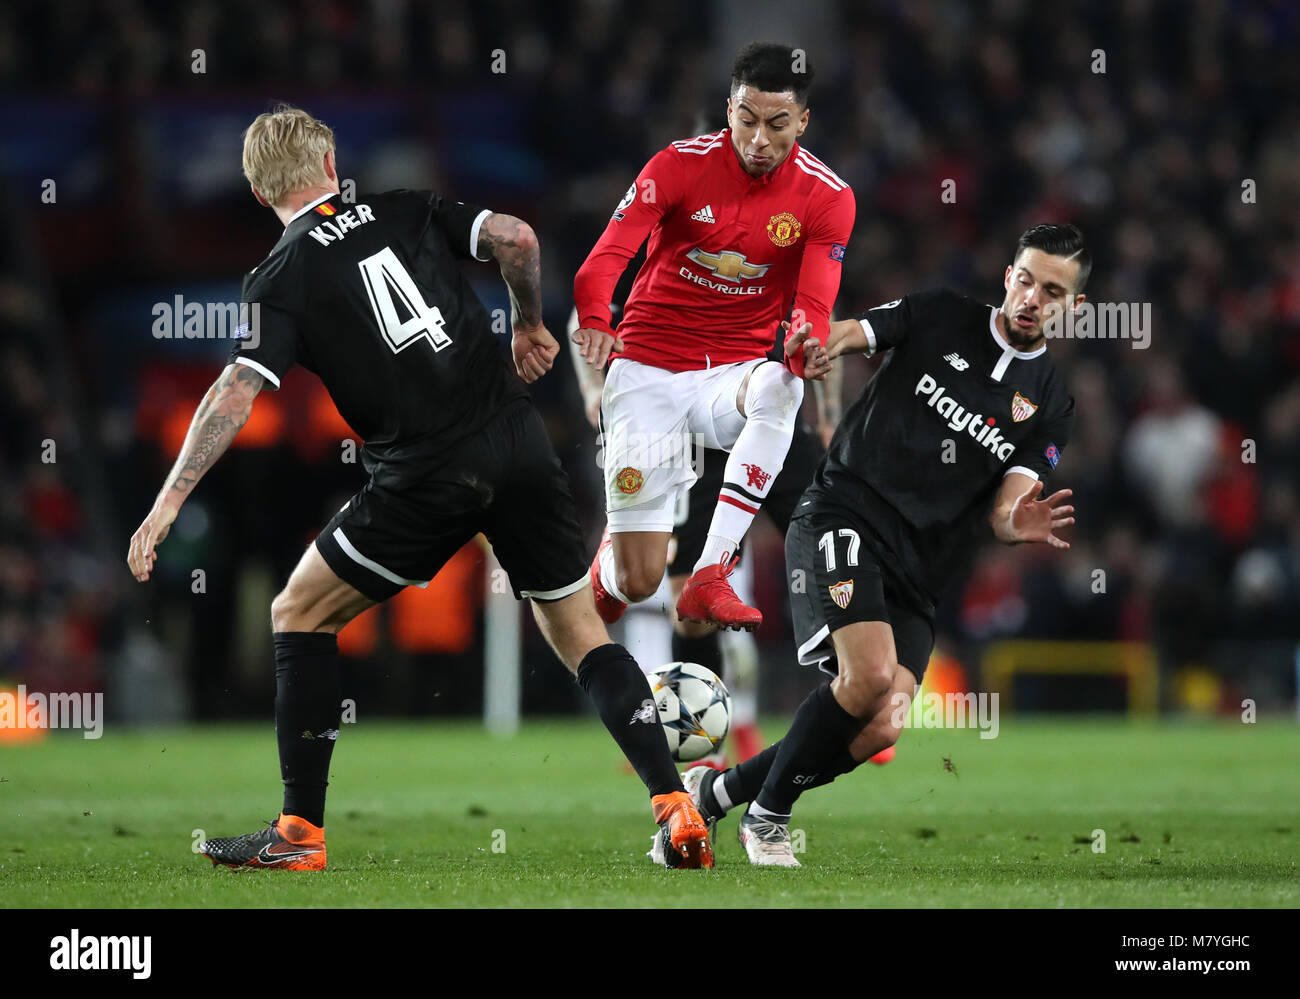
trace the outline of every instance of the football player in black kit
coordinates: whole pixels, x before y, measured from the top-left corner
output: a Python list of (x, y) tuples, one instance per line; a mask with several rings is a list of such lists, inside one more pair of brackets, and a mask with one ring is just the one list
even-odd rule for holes
[(1074, 402), (1048, 355), (1043, 323), (1080, 303), (1092, 263), (1082, 233), (1072, 225), (1038, 225), (1024, 232), (1004, 276), (1005, 298), (1000, 307), (989, 307), (948, 290), (912, 294), (864, 313), (859, 319), (834, 323), (819, 368), (842, 354), (890, 351), (879, 371), (845, 415), (791, 522), (785, 545), (799, 663), (819, 666), (834, 678), (803, 701), (784, 739), (722, 775), (703, 766), (686, 772), (685, 783), (711, 825), (733, 807), (749, 803), (738, 832), (752, 864), (796, 867), (788, 824), (798, 795), (850, 771), (895, 741), (933, 649), (934, 596), (988, 529), (1002, 543), (1040, 542), (1067, 549), (1054, 532), (1074, 522), (1067, 488), (1038, 499), (1070, 436)]
[(240, 326), (228, 365), (198, 407), (180, 456), (130, 547), (128, 562), (137, 580), (147, 581), (161, 544), (185, 499), (247, 421), (256, 393), (279, 382), (295, 362), (319, 374), (343, 418), (365, 440), (363, 458), (370, 480), (322, 530), (272, 604), (276, 685), (275, 716), (284, 792), (283, 812), (267, 829), (242, 836), (207, 840), (198, 848), (215, 863), (252, 868), (323, 869), (326, 865), (323, 818), (329, 761), (340, 723), (342, 694), (336, 635), (356, 615), (411, 585), (423, 585), (476, 533), (486, 534), (518, 597), (529, 597), (542, 633), (591, 698), (600, 717), (646, 786), (671, 867), (712, 867), (707, 829), (676, 773), (646, 680), (630, 653), (610, 641), (589, 589), (589, 563), (566, 476), (523, 385), (498, 353), (488, 315), (458, 268), (461, 260), (497, 261), (511, 296), (514, 365), (519, 376), (531, 383), (549, 370), (560, 348), (541, 320), (539, 245), (531, 228), (516, 218), (423, 192), (401, 191), (341, 200), (332, 131), (303, 111), (283, 105), (257, 118), (244, 136), (243, 168), (258, 202), (273, 209), (286, 229), (268, 257), (244, 280), (251, 321)]

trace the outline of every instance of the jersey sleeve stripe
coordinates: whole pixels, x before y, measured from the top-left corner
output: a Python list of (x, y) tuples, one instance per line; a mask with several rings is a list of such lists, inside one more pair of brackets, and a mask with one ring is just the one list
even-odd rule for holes
[(691, 145), (703, 145), (719, 141), (722, 135), (721, 130), (720, 132), (702, 135), (690, 139), (678, 140), (673, 141), (672, 145), (679, 147)]
[(491, 257), (479, 257), (477, 251), (477, 244), (480, 231), (483, 222), (492, 212), (485, 209), (476, 218), (471, 227), (469, 237), (469, 251), (472, 258), (486, 263)]
[(422, 588), (427, 587), (428, 581), (405, 579), (378, 563), (360, 553), (345, 536), (341, 527), (335, 529), (332, 536), (346, 555), (358, 564), (386, 580), (399, 585), (412, 585)]
[(235, 358), (235, 363), (245, 365), (255, 370), (264, 376), (268, 380), (278, 389), (280, 386), (280, 379), (266, 367), (260, 363), (252, 359), (243, 357)]
[(698, 154), (702, 155), (714, 149), (718, 148), (723, 144), (720, 142), (716, 142), (703, 147), (689, 147), (687, 146), (677, 147), (679, 152), (684, 153)]
[(860, 318), (859, 322), (862, 328), (868, 344), (868, 356), (874, 355), (878, 349), (877, 340), (873, 328), (870, 323), (866, 318)]
[(1004, 478), (1008, 475), (1014, 473), (1022, 474), (1036, 480), (1039, 479), (1038, 473), (1024, 466), (1017, 465), (1007, 469), (1004, 474)]
[(841, 191), (847, 186), (842, 182), (838, 182), (816, 168), (808, 165), (801, 157), (796, 156), (795, 165), (801, 170), (807, 174), (820, 180), (835, 191)]
[(837, 182), (849, 186), (832, 169), (802, 146), (797, 154), (812, 166), (818, 167), (822, 170)]

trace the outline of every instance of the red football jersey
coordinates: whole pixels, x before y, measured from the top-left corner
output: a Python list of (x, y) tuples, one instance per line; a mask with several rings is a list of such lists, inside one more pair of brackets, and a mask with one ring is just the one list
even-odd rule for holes
[(575, 277), (574, 295), (581, 326), (611, 332), (609, 305), (614, 288), (629, 261), (649, 235), (646, 262), (636, 277), (617, 330), (627, 349), (617, 355), (676, 372), (764, 357), (773, 348), (780, 323), (788, 315), (813, 324), (813, 335), (826, 342), (830, 314), (839, 288), (841, 265), (855, 218), (855, 197), (846, 182), (796, 143), (778, 168), (757, 179), (745, 172), (734, 151), (729, 128), (719, 132), (673, 143), (650, 159), (617, 207), (608, 226)]

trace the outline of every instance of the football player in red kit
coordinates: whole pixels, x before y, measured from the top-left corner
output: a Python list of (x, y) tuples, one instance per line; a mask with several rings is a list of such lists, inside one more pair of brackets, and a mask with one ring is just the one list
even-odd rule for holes
[[(614, 353), (601, 401), (608, 527), (590, 572), (598, 611), (611, 624), (628, 605), (652, 597), (665, 571), (677, 497), (697, 480), (692, 457), (697, 444), (730, 452), (706, 544), (676, 604), (679, 618), (735, 629), (755, 630), (763, 616), (738, 598), (727, 580), (735, 551), (783, 465), (803, 398), (802, 376), (824, 377), (823, 350), (856, 208), (850, 186), (797, 142), (809, 123), (808, 90), (813, 74), (801, 49), (755, 42), (742, 50), (734, 63), (725, 130), (671, 143), (646, 163), (575, 278), (574, 297), (581, 327), (572, 335), (586, 362), (601, 368)], [(615, 334), (610, 323), (610, 300), (619, 276), (648, 237), (648, 249)], [(807, 342), (783, 364), (767, 360), (781, 322), (789, 315), (794, 331), (811, 324)]]

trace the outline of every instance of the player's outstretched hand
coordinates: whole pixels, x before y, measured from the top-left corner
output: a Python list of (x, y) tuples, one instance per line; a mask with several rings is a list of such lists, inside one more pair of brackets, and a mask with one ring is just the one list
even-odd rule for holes
[(790, 370), (799, 377), (809, 380), (823, 380), (831, 369), (831, 362), (819, 339), (811, 336), (813, 327), (811, 323), (805, 323), (796, 331), (790, 333), (790, 323), (782, 321), (782, 328), (787, 334), (784, 343), (784, 350)]
[(1042, 481), (1034, 481), (1016, 500), (1009, 514), (1011, 529), (1015, 540), (1027, 542), (1046, 542), (1057, 548), (1068, 549), (1071, 545), (1055, 536), (1053, 531), (1074, 523), (1074, 506), (1057, 506), (1072, 495), (1071, 489), (1059, 490), (1041, 501), (1033, 498), (1044, 489)]
[(517, 372), (524, 381), (530, 383), (534, 382), (551, 369), (560, 347), (543, 323), (535, 327), (526, 327), (517, 325), (513, 327), (512, 352)]
[(598, 329), (582, 328), (573, 332), (571, 341), (580, 348), (584, 360), (590, 365), (598, 369), (603, 369), (612, 352), (622, 352), (625, 348), (623, 340), (615, 335)]
[(176, 516), (179, 508), (165, 505), (156, 505), (131, 538), (128, 555), (128, 567), (137, 581), (147, 581), (155, 563), (157, 546), (165, 539)]

